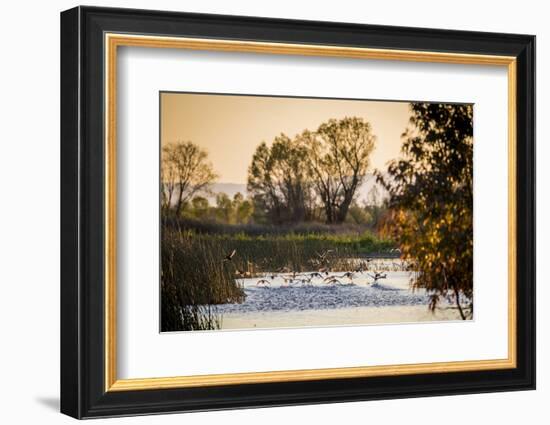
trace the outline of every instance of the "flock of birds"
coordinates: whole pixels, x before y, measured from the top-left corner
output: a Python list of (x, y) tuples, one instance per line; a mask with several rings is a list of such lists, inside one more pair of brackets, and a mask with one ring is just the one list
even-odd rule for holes
[[(310, 286), (316, 283), (323, 283), (329, 285), (353, 285), (356, 277), (364, 274), (373, 280), (369, 283), (376, 284), (379, 280), (387, 278), (387, 273), (382, 273), (381, 271), (372, 271), (375, 267), (378, 270), (382, 268), (388, 271), (409, 269), (408, 265), (402, 262), (397, 262), (393, 261), (383, 267), (379, 264), (373, 265), (378, 261), (374, 258), (367, 258), (359, 262), (353, 271), (347, 271), (340, 275), (331, 274), (331, 270), (328, 266), (328, 256), (334, 250), (328, 250), (321, 253), (317, 253), (316, 263), (322, 266), (315, 271), (309, 272), (299, 272), (291, 270), (287, 267), (283, 267), (275, 272), (264, 274), (256, 283), (257, 286), (271, 286), (272, 281), (278, 278), (283, 278), (283, 286)], [(236, 269), (236, 277), (240, 279), (253, 277), (252, 272)], [(223, 262), (232, 262), (236, 252), (235, 248), (223, 258)], [(399, 249), (392, 249), (391, 253), (400, 253)]]
[[(277, 275), (283, 278), (284, 285), (291, 286), (301, 285), (304, 286), (309, 286), (313, 284), (314, 279), (320, 279), (322, 283), (329, 285), (350, 285), (354, 283), (353, 281), (357, 274), (353, 272), (346, 272), (341, 275), (330, 275), (327, 271), (325, 277), (321, 272), (315, 271), (305, 273), (293, 272), (289, 274), (283, 274)], [(278, 276), (273, 274), (265, 276), (256, 282), (256, 286), (270, 286), (271, 283), (269, 279), (273, 280)], [(377, 272), (373, 275), (369, 273), (366, 274), (373, 280), (372, 283), (376, 283), (381, 279), (385, 279), (388, 275)], [(347, 282), (342, 280), (347, 278)]]

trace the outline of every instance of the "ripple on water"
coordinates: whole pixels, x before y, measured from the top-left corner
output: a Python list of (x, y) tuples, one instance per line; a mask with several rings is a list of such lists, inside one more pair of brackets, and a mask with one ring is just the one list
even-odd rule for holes
[(346, 285), (287, 287), (283, 286), (275, 287), (245, 287), (246, 299), (242, 304), (227, 304), (218, 306), (218, 312), (223, 313), (238, 313), (281, 311), (295, 311), (333, 309), (356, 307), (383, 306), (426, 305), (429, 301), (428, 296), (422, 291), (413, 292), (408, 289), (401, 289), (386, 285), (377, 283), (372, 285)]

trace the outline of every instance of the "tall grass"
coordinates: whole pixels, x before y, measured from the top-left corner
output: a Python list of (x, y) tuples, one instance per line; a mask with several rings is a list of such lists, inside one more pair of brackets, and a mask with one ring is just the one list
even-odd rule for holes
[(359, 235), (368, 230), (372, 230), (368, 226), (349, 223), (344, 223), (337, 225), (333, 225), (317, 222), (306, 222), (282, 224), (260, 224), (256, 223), (246, 224), (228, 224), (206, 219), (197, 219), (186, 217), (177, 218), (172, 216), (166, 216), (162, 218), (165, 227), (173, 229), (183, 229), (192, 230), (197, 233), (208, 234), (228, 235), (245, 234), (249, 236), (288, 235), (286, 234), (315, 235)]
[(230, 302), (242, 302), (245, 296), (243, 290), (236, 283), (234, 277), (234, 271), (221, 261), (225, 254), (221, 246), (213, 241), (203, 240), (195, 238), (187, 232), (163, 231), (162, 235), (161, 262), (161, 331), (218, 329), (222, 320), (216, 312), (215, 305)]
[[(309, 234), (305, 235), (295, 234), (290, 234), (278, 236), (264, 236), (252, 237), (244, 234), (228, 235), (206, 234), (198, 234), (188, 230), (189, 237), (194, 239), (198, 245), (205, 244), (216, 247), (217, 252), (228, 253), (236, 249), (236, 254), (229, 265), (235, 271), (243, 271), (256, 275), (263, 273), (272, 272), (285, 268), (298, 272), (314, 270), (324, 266), (329, 267), (334, 271), (350, 270), (356, 259), (362, 253), (372, 253), (378, 250), (393, 246), (389, 243), (379, 241), (370, 235), (364, 235), (356, 237), (348, 236), (324, 235)], [(325, 260), (321, 262), (321, 255), (328, 252)]]

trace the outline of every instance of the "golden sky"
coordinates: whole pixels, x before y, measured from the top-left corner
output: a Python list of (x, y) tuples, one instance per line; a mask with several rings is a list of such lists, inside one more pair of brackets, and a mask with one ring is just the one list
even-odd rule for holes
[(314, 131), (324, 122), (331, 118), (360, 117), (371, 123), (373, 132), (377, 139), (371, 162), (371, 171), (375, 168), (382, 169), (388, 161), (399, 156), (401, 144), (401, 136), (407, 125), (409, 117), (408, 102), (402, 102), (271, 97), (236, 95), (220, 95), (177, 93), (161, 93), (161, 144), (165, 144), (180, 141), (191, 141), (207, 151), (215, 171), (220, 177), (218, 182), (246, 184), (247, 170), (256, 147), (264, 140), (269, 145), (280, 132), (292, 137), (306, 129)]

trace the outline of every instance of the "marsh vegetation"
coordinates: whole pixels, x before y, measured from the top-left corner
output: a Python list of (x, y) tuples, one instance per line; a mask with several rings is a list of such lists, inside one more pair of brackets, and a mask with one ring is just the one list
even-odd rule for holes
[[(291, 275), (326, 269), (335, 272), (344, 272), (356, 269), (361, 261), (369, 260), (374, 256), (390, 256), (395, 243), (385, 240), (380, 240), (367, 231), (361, 234), (345, 233), (341, 234), (327, 233), (255, 233), (259, 230), (255, 226), (253, 234), (240, 233), (205, 233), (189, 228), (178, 228), (175, 222), (163, 225), (162, 250), (162, 329), (182, 330), (217, 329), (220, 325), (220, 317), (215, 306), (226, 303), (238, 303), (245, 300), (245, 292), (239, 283), (241, 278), (256, 278)], [(224, 261), (225, 256), (235, 251), (231, 261)]]

